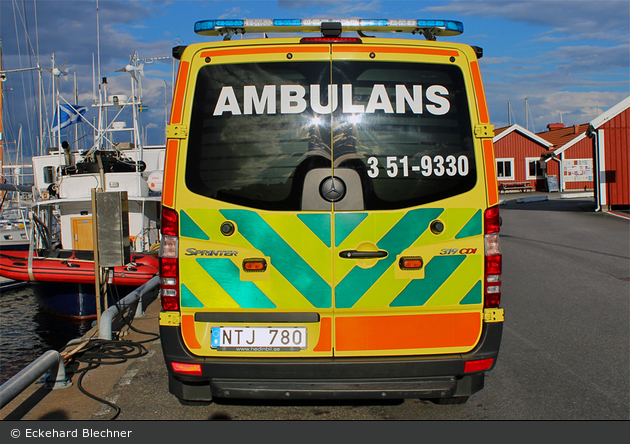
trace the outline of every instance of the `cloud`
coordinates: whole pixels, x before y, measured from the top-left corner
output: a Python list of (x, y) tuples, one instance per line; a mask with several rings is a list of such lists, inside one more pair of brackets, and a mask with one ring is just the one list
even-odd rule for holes
[(314, 6), (322, 6), (337, 5), (342, 2), (338, 0), (314, 0), (310, 1), (290, 0), (278, 0), (278, 7), (282, 9), (303, 9), (310, 8)]
[(545, 54), (543, 58), (556, 62), (558, 71), (569, 72), (601, 72), (602, 67), (605, 66), (607, 71), (618, 69), (624, 69), (627, 75), (630, 64), (630, 44), (627, 43), (611, 47), (593, 46), (567, 46), (558, 48)]
[(310, 1), (290, 0), (279, 0), (278, 3), (279, 8), (293, 10), (302, 10), (314, 8), (328, 8), (326, 14), (342, 17), (347, 17), (359, 12), (368, 12), (372, 13), (381, 10), (381, 2), (378, 0), (365, 1), (339, 0), (314, 0)]
[[(92, 119), (95, 114), (92, 104), (92, 73), (98, 69), (97, 24), (96, 1), (63, 1), (9, 2), (0, 0), (0, 26), (2, 30), (3, 70), (37, 66), (37, 53), (40, 66), (50, 68), (53, 53), (56, 67), (67, 60), (68, 81), (60, 80), (60, 86), (63, 97), (74, 103), (74, 78), (75, 72), (79, 93), (79, 104), (88, 105), (88, 120)], [(148, 35), (144, 23), (139, 20), (161, 15), (160, 8), (165, 2), (100, 0), (98, 10), (100, 45), (100, 77), (108, 77), (110, 85), (120, 92), (130, 95), (130, 85), (129, 74), (114, 72), (128, 64), (134, 50), (138, 50), (139, 57), (170, 56), (172, 44), (169, 40), (146, 41)], [(24, 133), (26, 151), (35, 151), (37, 132), (37, 74), (9, 75), (8, 82), (13, 89), (8, 100), (11, 104), (12, 121), (23, 124), (30, 129)], [(50, 74), (44, 70), (44, 108), (47, 122), (51, 120), (52, 104)], [(170, 85), (170, 59), (164, 68)], [(4, 128), (8, 133), (15, 130), (11, 128)]]
[(532, 36), (532, 39), (540, 38), (555, 39), (571, 36), (576, 36), (593, 41), (627, 41), (629, 28), (630, 4), (627, 0), (603, 0), (593, 1), (571, 0), (537, 0), (515, 1), (478, 0), (474, 2), (467, 0), (455, 0), (446, 5), (426, 7), (426, 11), (437, 13), (456, 13), (464, 16), (489, 17), (497, 17), (508, 20), (542, 28), (551, 28), (541, 36)]

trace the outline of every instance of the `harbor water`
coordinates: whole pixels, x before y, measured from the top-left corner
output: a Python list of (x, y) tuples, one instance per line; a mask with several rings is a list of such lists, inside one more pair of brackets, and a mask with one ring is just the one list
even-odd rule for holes
[(0, 290), (0, 384), (4, 383), (48, 350), (61, 350), (70, 340), (83, 336), (92, 326), (93, 320), (80, 321), (62, 317), (45, 311), (39, 307), (32, 288), (28, 285), (8, 290)]

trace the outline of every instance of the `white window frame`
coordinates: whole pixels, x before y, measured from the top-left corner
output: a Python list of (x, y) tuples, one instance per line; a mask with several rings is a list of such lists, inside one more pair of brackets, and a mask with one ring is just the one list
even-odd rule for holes
[(531, 176), (529, 172), (529, 166), (531, 162), (539, 162), (541, 158), (533, 157), (526, 157), (525, 160), (525, 170), (526, 168), (525, 175), (527, 180), (534, 180), (539, 179), (544, 177), (542, 174), (542, 170), (539, 165), (536, 169), (536, 171), (541, 173), (541, 175)]
[[(500, 181), (505, 181), (514, 180), (514, 158), (496, 158), (495, 161), (495, 165), (497, 173), (497, 180)], [(498, 174), (499, 169), (498, 168), (498, 162), (509, 163), (510, 165), (511, 176), (499, 177)]]

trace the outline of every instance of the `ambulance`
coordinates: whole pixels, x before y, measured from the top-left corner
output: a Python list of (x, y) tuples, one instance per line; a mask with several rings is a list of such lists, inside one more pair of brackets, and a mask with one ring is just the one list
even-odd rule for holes
[(461, 404), (484, 387), (484, 375), (495, 367), (502, 336), (500, 217), (490, 121), (479, 66), (482, 49), (447, 41), (463, 32), (462, 22), (443, 20), (296, 20), (206, 20), (195, 23), (195, 33), (219, 39), (172, 49), (179, 63), (169, 125), (162, 196), (160, 267), (160, 333), (171, 393), (185, 404), (206, 403), (216, 399), (320, 400), (325, 399), (427, 399), (439, 404)]

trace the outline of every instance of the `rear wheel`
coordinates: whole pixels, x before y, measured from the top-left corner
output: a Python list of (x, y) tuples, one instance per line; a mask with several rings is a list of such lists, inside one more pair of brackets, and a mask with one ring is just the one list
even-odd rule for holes
[(467, 402), (469, 398), (468, 396), (461, 396), (463, 397), (441, 398), (431, 399), (432, 402), (439, 405), (450, 405), (463, 404)]

